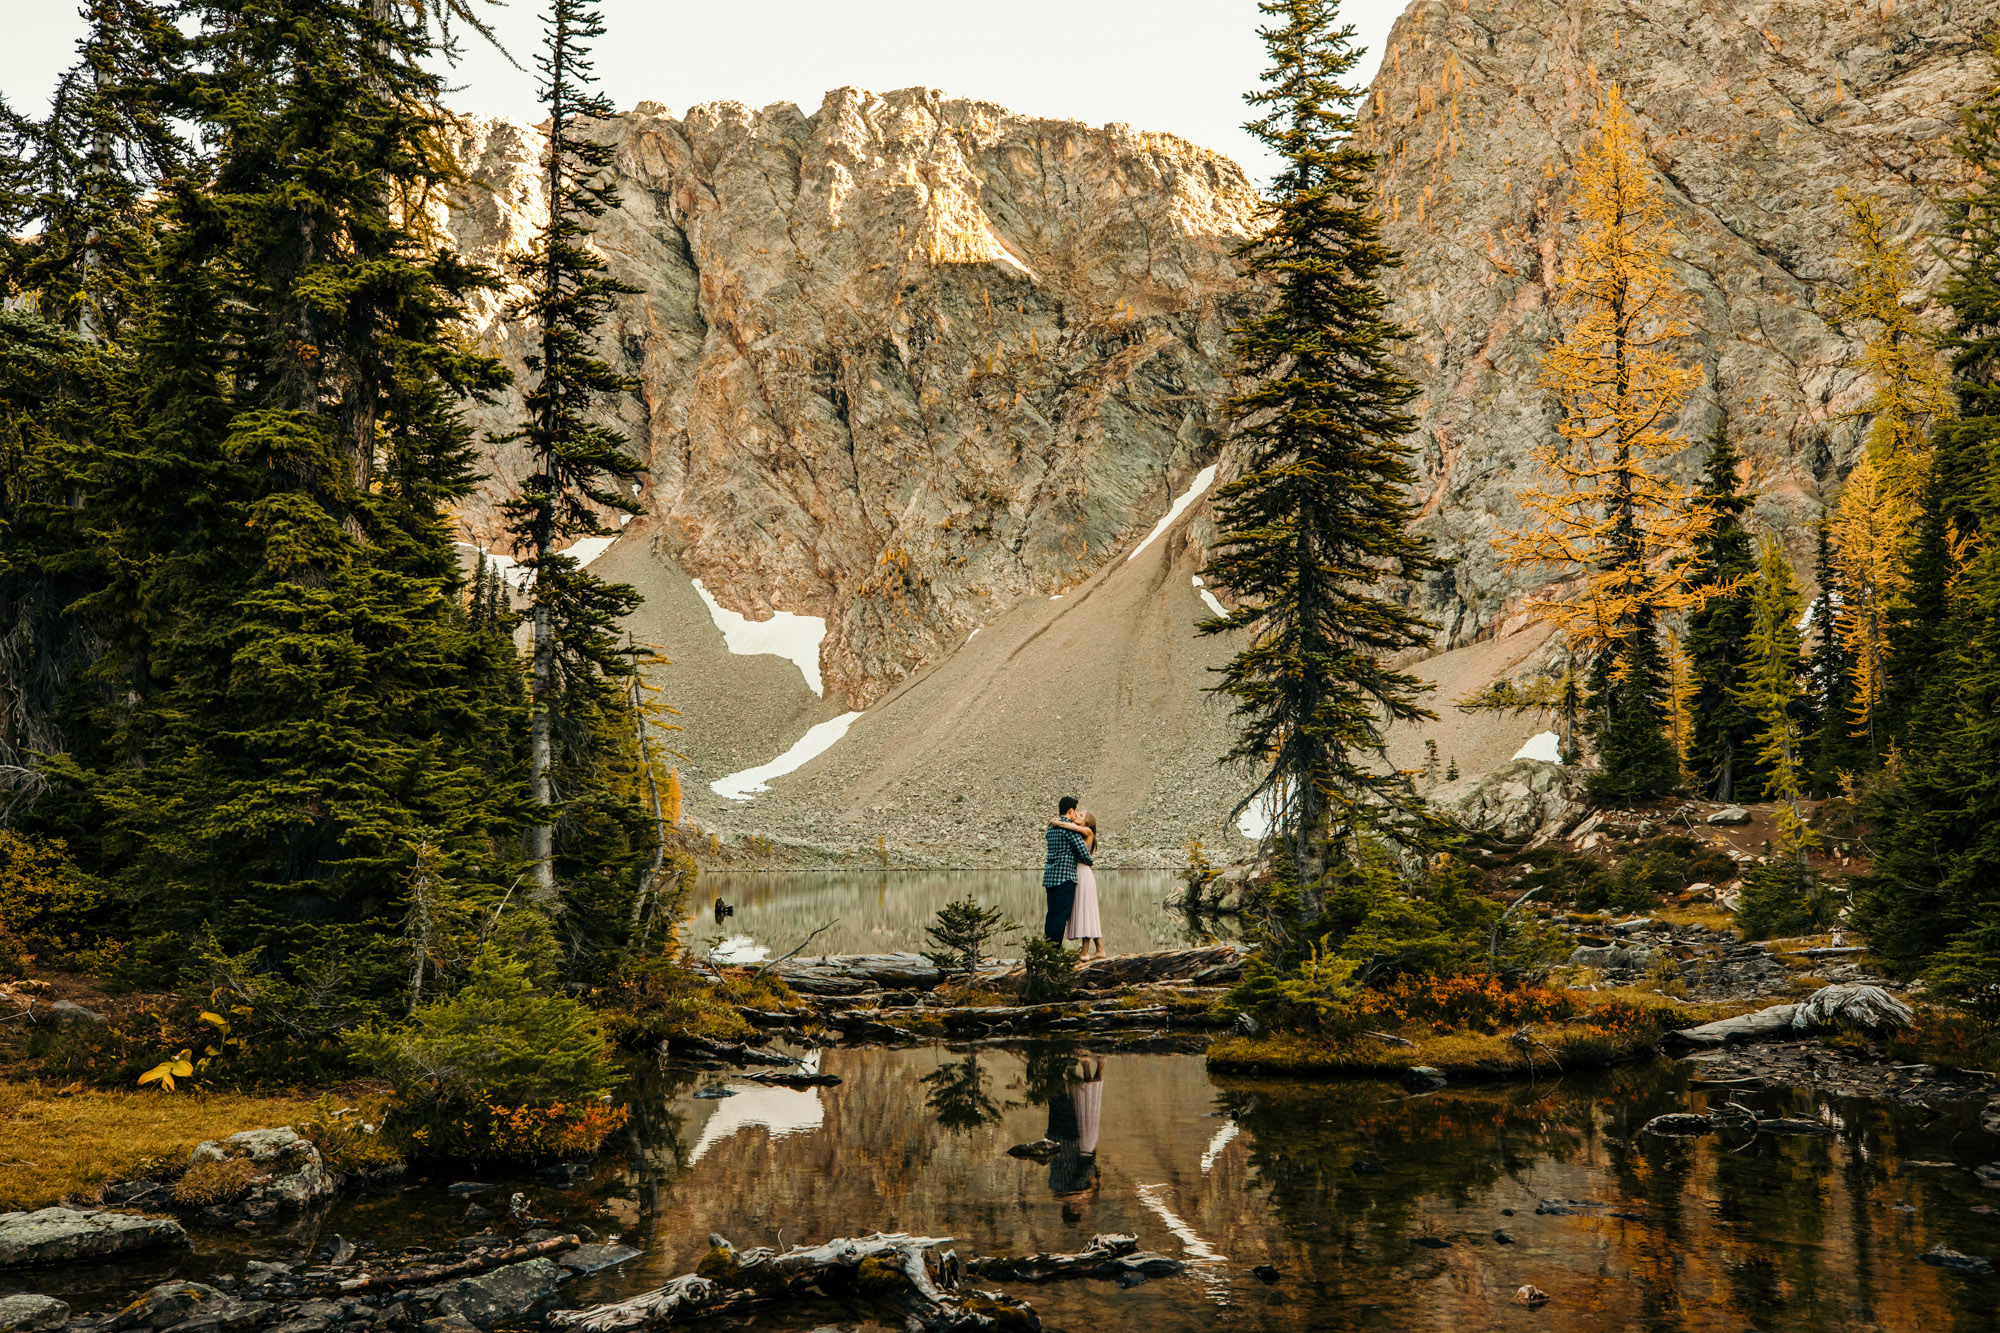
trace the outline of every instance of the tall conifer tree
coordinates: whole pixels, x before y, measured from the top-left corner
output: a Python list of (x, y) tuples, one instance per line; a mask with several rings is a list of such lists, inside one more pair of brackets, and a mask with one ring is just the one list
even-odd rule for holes
[(1597, 126), (1576, 163), (1571, 201), (1579, 227), (1562, 258), (1562, 334), (1545, 355), (1541, 381), (1558, 405), (1557, 437), (1533, 451), (1547, 479), (1522, 493), (1529, 526), (1502, 534), (1499, 543), (1511, 566), (1553, 566), (1578, 576), (1574, 590), (1531, 603), (1538, 614), (1564, 631), (1574, 655), (1589, 664), (1592, 729), (1603, 769), (1595, 784), (1605, 796), (1632, 801), (1675, 786), (1678, 766), (1665, 727), (1666, 665), (1659, 638), (1665, 616), (1703, 601), (1685, 555), (1707, 517), (1661, 470), (1658, 460), (1684, 447), (1666, 428), (1700, 378), (1699, 366), (1682, 359), (1677, 346), (1690, 332), (1683, 315), (1686, 300), (1667, 267), (1672, 229), (1666, 204), (1618, 88), (1605, 90)]
[(1739, 458), (1724, 416), (1719, 418), (1710, 438), (1698, 500), (1711, 516), (1708, 529), (1693, 539), (1692, 577), (1696, 583), (1716, 590), (1711, 599), (1689, 611), (1686, 648), (1694, 681), (1690, 767), (1696, 787), (1718, 801), (1735, 801), (1738, 788), (1751, 792), (1758, 786), (1758, 765), (1750, 742), (1754, 721), (1738, 697), (1752, 615), (1749, 581), (1757, 566), (1751, 540), (1741, 520), (1750, 507), (1737, 476)]
[(1380, 758), (1387, 724), (1433, 716), (1420, 705), (1420, 680), (1387, 664), (1390, 656), (1430, 644), (1432, 632), (1420, 616), (1382, 586), (1389, 579), (1418, 580), (1443, 567), (1427, 539), (1414, 535), (1408, 406), (1418, 391), (1391, 361), (1406, 332), (1388, 318), (1380, 277), (1401, 259), (1383, 243), (1370, 180), (1377, 159), (1355, 143), (1351, 108), (1363, 89), (1343, 82), (1360, 58), (1352, 26), (1339, 24), (1337, 0), (1264, 0), (1259, 9), (1274, 21), (1260, 30), (1272, 60), (1261, 89), (1246, 99), (1264, 113), (1247, 127), (1281, 159), (1260, 233), (1237, 250), (1243, 270), (1269, 284), (1271, 305), (1236, 329), (1234, 349), (1253, 387), (1227, 405), (1248, 456), (1245, 471), (1219, 493), (1220, 538), (1204, 575), (1235, 592), (1234, 614), (1202, 622), (1204, 632), (1247, 631), (1251, 642), (1223, 669), (1218, 691), (1234, 700), (1240, 736), (1229, 756), (1258, 766), (1254, 796), (1274, 808), (1273, 834), (1308, 892), (1328, 861), (1371, 834), (1413, 844), (1424, 841), (1420, 799)]
[(603, 399), (637, 387), (598, 355), (596, 336), (617, 295), (638, 290), (611, 277), (588, 243), (591, 221), (619, 203), (609, 172), (613, 150), (593, 135), (593, 125), (615, 114), (608, 100), (593, 92), (589, 43), (605, 32), (599, 14), (582, 0), (549, 0), (539, 87), (549, 118), (543, 166), (549, 218), (532, 248), (511, 261), (527, 290), (508, 313), (538, 328), (539, 349), (526, 360), (534, 378), (526, 393), (524, 422), (499, 442), (520, 441), (528, 451), (532, 469), (506, 510), (522, 567), (529, 571), (530, 675), (529, 798), (538, 811), (528, 833), (537, 899), (551, 906), (558, 902), (554, 835), (564, 720), (573, 748), (589, 748), (591, 716), (618, 705), (608, 680), (630, 675), (634, 665), (619, 651), (618, 620), (641, 601), (634, 588), (601, 581), (560, 550), (578, 537), (615, 534), (601, 513), (641, 513), (626, 486), (642, 471), (623, 434), (601, 420)]
[(121, 619), (131, 626), (120, 671), (134, 701), (129, 717), (104, 723), (100, 751), (62, 765), (68, 819), (141, 903), (141, 930), (181, 935), (210, 927), (225, 941), (283, 948), (336, 937), (392, 908), (418, 829), (436, 831), (441, 866), (504, 874), (495, 840), (513, 817), (507, 653), (466, 625), (445, 505), (470, 489), (473, 443), (455, 402), (504, 382), (498, 364), (467, 351), (456, 332), (465, 293), (488, 279), (419, 239), (411, 216), (455, 174), (440, 148), (437, 81), (421, 69), (422, 37), (350, 0), (218, 0), (189, 6), (192, 67), (170, 90), (213, 147), (213, 157), (165, 181), (157, 212), (163, 251), (132, 338), (135, 391), (128, 430), (89, 476), (95, 525), (113, 554)]
[[(2000, 528), (2000, 78), (1961, 112), (1954, 150), (1967, 167), (1965, 189), (1944, 201), (1952, 271), (1941, 292), (1953, 312), (1946, 343), (1952, 362), (1958, 419), (1941, 432), (1919, 528), (1912, 605), (1928, 604), (1937, 621), (1928, 639), (1935, 651), (1923, 662), (1922, 719), (1909, 728), (1904, 762), (1882, 796), (1875, 868), (1857, 898), (1857, 916), (1876, 952), (1907, 971), (1931, 965), (1935, 982), (1965, 999), (1982, 990), (1988, 1003), (2000, 966), (2000, 806), (2000, 544), (1990, 539)], [(2000, 42), (1988, 41), (1996, 74), (2000, 74)]]

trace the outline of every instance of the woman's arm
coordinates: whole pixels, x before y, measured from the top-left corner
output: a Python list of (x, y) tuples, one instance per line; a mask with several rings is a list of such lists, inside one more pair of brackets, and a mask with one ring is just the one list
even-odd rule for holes
[(1088, 838), (1091, 832), (1086, 826), (1058, 817), (1054, 817), (1049, 820), (1050, 825), (1063, 828)]

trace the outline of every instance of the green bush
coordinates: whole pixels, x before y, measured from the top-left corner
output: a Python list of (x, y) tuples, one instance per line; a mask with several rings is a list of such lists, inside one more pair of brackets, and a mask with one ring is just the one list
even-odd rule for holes
[(1021, 989), (1021, 999), (1027, 1004), (1059, 1003), (1073, 998), (1076, 986), (1077, 955), (1060, 945), (1038, 935), (1026, 940), (1023, 983)]
[[(593, 1012), (574, 999), (537, 990), (523, 964), (489, 946), (472, 965), (465, 986), (455, 994), (420, 1007), (406, 1023), (386, 1028), (369, 1025), (346, 1039), (357, 1058), (391, 1081), (396, 1094), (384, 1127), (398, 1146), (413, 1155), (499, 1160), (536, 1156), (560, 1143), (574, 1147), (572, 1132), (617, 1080), (605, 1033)], [(510, 1139), (510, 1124), (526, 1137)]]
[(1804, 934), (1837, 923), (1840, 903), (1832, 887), (1790, 856), (1773, 856), (1751, 867), (1744, 875), (1744, 888), (1735, 913), (1737, 927), (1746, 940)]

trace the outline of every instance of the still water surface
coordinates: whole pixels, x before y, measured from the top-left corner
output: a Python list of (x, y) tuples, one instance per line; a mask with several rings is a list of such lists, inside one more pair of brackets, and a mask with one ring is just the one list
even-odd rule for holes
[[(696, 909), (680, 938), (697, 947), (711, 940), (724, 956), (751, 962), (789, 951), (818, 926), (835, 923), (811, 943), (811, 954), (890, 952), (927, 948), (924, 932), (943, 903), (970, 895), (986, 906), (1000, 907), (1017, 926), (1039, 928), (1045, 908), (1038, 870), (946, 871), (703, 873), (696, 891)], [(1098, 876), (1106, 949), (1118, 954), (1181, 946), (1189, 941), (1184, 917), (1163, 904), (1179, 888), (1177, 875), (1168, 871), (1108, 870)], [(712, 907), (718, 897), (736, 909), (718, 924)], [(1001, 947), (1002, 956), (1018, 956), (1019, 941), (1011, 936)]]
[[(531, 1193), (538, 1210), (646, 1247), (622, 1272), (593, 1276), (578, 1295), (613, 1300), (692, 1269), (715, 1231), (741, 1246), (819, 1241), (883, 1228), (956, 1237), (961, 1254), (1080, 1249), (1096, 1231), (1133, 1231), (1146, 1247), (1187, 1259), (1189, 1273), (1126, 1290), (1098, 1281), (1009, 1288), (1035, 1302), (1051, 1329), (1191, 1333), (1197, 1330), (1539, 1330), (1544, 1333), (1620, 1330), (1994, 1330), (1997, 1281), (1961, 1277), (1919, 1262), (1931, 1244), (2000, 1257), (2000, 1222), (1968, 1168), (1994, 1154), (1967, 1107), (1941, 1113), (1794, 1094), (1736, 1095), (1761, 1111), (1816, 1117), (1826, 1136), (1663, 1140), (1634, 1132), (1652, 1114), (1707, 1104), (1675, 1064), (1412, 1098), (1390, 1084), (1245, 1081), (1210, 1075), (1200, 1056), (1111, 1054), (1094, 1063), (1074, 1046), (1043, 1044), (1017, 1049), (827, 1050), (822, 1058), (841, 1086), (800, 1092), (762, 1088), (722, 1072), (649, 1069), (633, 1088), (633, 1121), (574, 1189), (490, 1175), (481, 1178)], [(202, 1236), (193, 1255), (144, 1267), (0, 1275), (0, 1291), (47, 1289), (97, 1310), (164, 1276), (235, 1271), (247, 1257), (300, 1256), (328, 1235), (440, 1247), (473, 1230), (436, 1173), (396, 1194), (350, 1199), (285, 1239)], [(753, 1328), (853, 1327), (850, 1313), (828, 1306), (754, 1319)], [(1063, 1140), (1066, 1151), (1047, 1164), (1008, 1156), (1008, 1147), (1047, 1136)], [(1511, 1302), (1523, 1283), (1551, 1294), (1539, 1311)], [(1268, 1286), (1250, 1271), (1263, 1263), (1284, 1274)], [(1094, 1120), (1095, 1154), (1082, 1152)]]

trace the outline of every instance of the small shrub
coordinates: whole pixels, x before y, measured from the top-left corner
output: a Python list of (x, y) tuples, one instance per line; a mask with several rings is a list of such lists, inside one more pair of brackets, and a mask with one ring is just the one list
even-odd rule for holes
[(1774, 856), (1749, 868), (1744, 877), (1744, 888), (1736, 912), (1736, 925), (1746, 940), (1805, 934), (1838, 922), (1839, 903), (1832, 886), (1792, 857)]
[(393, 1082), (396, 1097), (384, 1127), (396, 1144), (414, 1155), (492, 1161), (533, 1160), (591, 1150), (624, 1116), (601, 1101), (615, 1080), (606, 1037), (595, 1015), (577, 1000), (537, 990), (522, 964), (490, 947), (472, 965), (466, 986), (453, 996), (420, 1007), (406, 1024), (386, 1029), (371, 1026), (351, 1034), (347, 1041), (357, 1056)]
[(206, 1159), (192, 1163), (172, 1187), (171, 1196), (176, 1203), (192, 1207), (228, 1204), (243, 1198), (249, 1191), (255, 1172), (254, 1164), (246, 1158), (226, 1158), (222, 1159)]
[(1020, 999), (1028, 1005), (1064, 1002), (1073, 997), (1076, 986), (1077, 955), (1060, 945), (1039, 936), (1027, 938)]
[(934, 925), (926, 928), (926, 935), (937, 949), (924, 951), (924, 956), (946, 973), (959, 973), (969, 982), (976, 976), (979, 966), (990, 954), (990, 947), (1000, 935), (1015, 928), (998, 908), (982, 907), (968, 894), (964, 899), (948, 902), (937, 911)]
[(338, 1108), (330, 1097), (323, 1095), (314, 1102), (308, 1115), (294, 1123), (292, 1128), (317, 1149), (328, 1169), (344, 1174), (358, 1174), (401, 1162), (401, 1157), (374, 1125), (369, 1124), (357, 1108)]
[(0, 967), (11, 965), (13, 975), (22, 975), (30, 960), (46, 966), (94, 970), (103, 963), (106, 895), (74, 864), (61, 840), (33, 841), (7, 829), (0, 829)]

